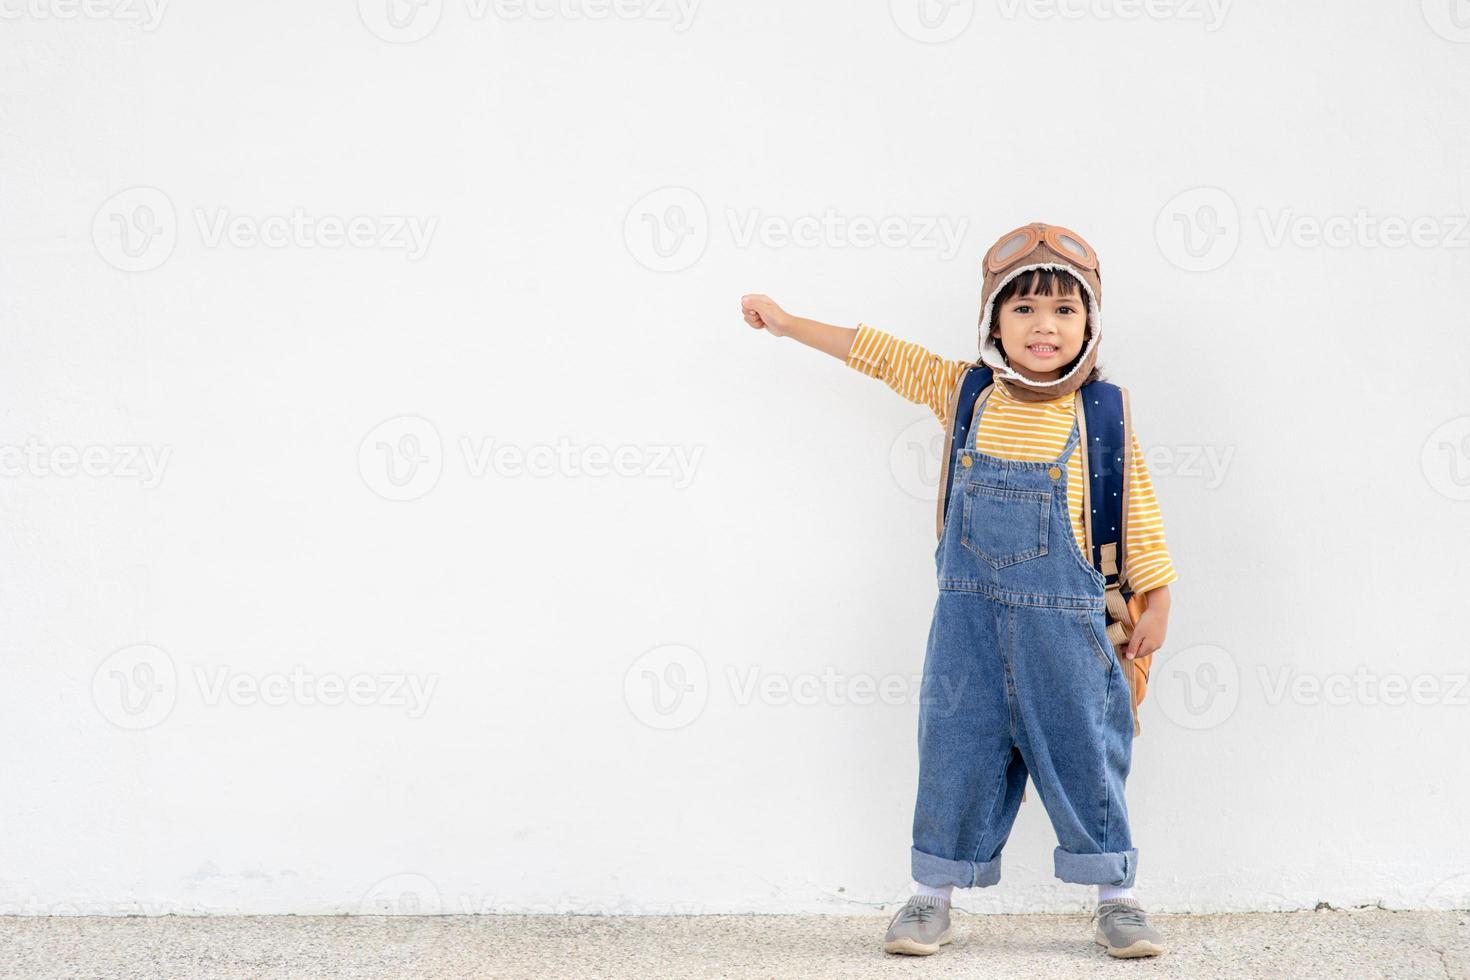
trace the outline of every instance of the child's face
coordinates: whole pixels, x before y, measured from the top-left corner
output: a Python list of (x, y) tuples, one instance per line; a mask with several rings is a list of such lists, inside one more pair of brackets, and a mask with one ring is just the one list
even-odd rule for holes
[(1086, 331), (1086, 303), (1075, 286), (1064, 296), (1044, 296), (1026, 288), (997, 307), (998, 337), (1011, 366), (1026, 377), (1036, 381), (1053, 381), (1061, 376), (1063, 368), (1081, 353)]

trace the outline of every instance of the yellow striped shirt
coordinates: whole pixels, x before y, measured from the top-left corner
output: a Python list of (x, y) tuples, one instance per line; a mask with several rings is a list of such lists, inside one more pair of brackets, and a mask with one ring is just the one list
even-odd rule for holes
[[(853, 369), (880, 380), (908, 400), (929, 406), (944, 426), (954, 387), (969, 361), (943, 359), (921, 347), (861, 323), (846, 362)], [(975, 436), (977, 450), (1002, 458), (1029, 461), (1051, 461), (1061, 454), (1075, 419), (1075, 392), (1046, 402), (1023, 402), (1012, 398), (999, 383), (988, 400)], [(1135, 432), (1132, 441), (1124, 554), (1126, 580), (1134, 592), (1144, 592), (1176, 581), (1178, 577), (1167, 550), (1161, 512)], [(1068, 509), (1079, 549), (1086, 554), (1084, 514), (1082, 452), (1075, 449), (1068, 461)]]

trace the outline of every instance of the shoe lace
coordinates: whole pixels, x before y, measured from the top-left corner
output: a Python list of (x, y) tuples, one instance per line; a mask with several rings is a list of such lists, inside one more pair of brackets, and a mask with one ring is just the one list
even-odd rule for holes
[(1116, 905), (1111, 907), (1110, 918), (1116, 923), (1129, 926), (1146, 927), (1147, 921), (1143, 910), (1125, 905)]
[(937, 914), (937, 907), (929, 905), (912, 904), (905, 906), (901, 914), (901, 921), (907, 922), (912, 921), (922, 924), (927, 922)]

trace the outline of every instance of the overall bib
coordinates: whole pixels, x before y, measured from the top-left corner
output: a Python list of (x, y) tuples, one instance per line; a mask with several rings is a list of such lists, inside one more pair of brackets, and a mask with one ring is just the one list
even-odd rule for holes
[(1054, 853), (1055, 876), (1070, 883), (1133, 886), (1137, 866), (1123, 793), (1131, 762), (1133, 727), (1130, 687), (1106, 634), (1103, 576), (1086, 560), (1077, 544), (1068, 512), (1067, 463), (1080, 438), (1076, 420), (1062, 454), (1051, 463), (1007, 460), (974, 449), (987, 397), (979, 403), (953, 470), (943, 533), (936, 551), (939, 590), (924, 662), (919, 715), (919, 783), (913, 825), (912, 877), (925, 885), (988, 886), (1000, 880), (1000, 854), (1010, 834), (1029, 773), (1060, 842)]

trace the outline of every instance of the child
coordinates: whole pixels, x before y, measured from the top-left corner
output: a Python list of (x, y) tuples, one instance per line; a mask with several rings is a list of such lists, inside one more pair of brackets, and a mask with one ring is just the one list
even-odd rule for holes
[[(949, 499), (937, 555), (939, 590), (924, 663), (922, 689), (961, 692), (960, 704), (942, 707), (921, 696), (919, 780), (911, 857), (914, 894), (891, 922), (884, 944), (888, 953), (932, 954), (950, 940), (951, 889), (997, 884), (1001, 857), (1030, 775), (1058, 835), (1054, 874), (1063, 881), (1098, 885), (1093, 938), (1116, 957), (1157, 956), (1165, 945), (1132, 892), (1137, 864), (1124, 797), (1134, 731), (1130, 689), (1106, 632), (1103, 577), (1087, 559), (1077, 391), (1098, 376), (1101, 279), (1096, 253), (1078, 234), (1055, 226), (1032, 224), (1004, 236), (986, 253), (980, 322), (980, 363), (994, 370), (994, 384), (977, 402), (967, 441), (948, 477)], [(973, 362), (947, 360), (862, 323), (854, 330), (789, 315), (766, 295), (741, 297), (746, 323), (826, 352), (930, 409), (947, 426), (958, 380)], [(1160, 510), (1135, 436), (1126, 490), (1123, 580), (1147, 601), (1122, 656), (1150, 655), (1164, 643), (1170, 606), (1168, 584), (1177, 579), (1164, 540)]]

